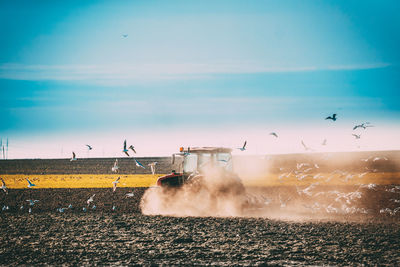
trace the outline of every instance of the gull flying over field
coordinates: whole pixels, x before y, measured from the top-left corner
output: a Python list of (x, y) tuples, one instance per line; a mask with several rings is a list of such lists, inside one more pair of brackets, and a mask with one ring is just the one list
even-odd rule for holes
[(272, 132), (268, 135), (276, 136), (274, 137), (278, 138), (278, 136), (275, 132)]
[(324, 119), (326, 120), (331, 119), (332, 121), (336, 121), (337, 117), (336, 118), (337, 114), (333, 114), (332, 116), (329, 116)]
[(127, 38), (128, 36), (128, 34), (122, 34), (122, 37)]
[(122, 153), (123, 152), (129, 157), (127, 146), (126, 141), (125, 139), (124, 142)]
[(92, 146), (91, 146), (87, 144), (86, 145), (88, 148), (88, 150), (92, 150), (93, 149)]
[(367, 157), (369, 158), (362, 159), (360, 160), (366, 162), (371, 159), (372, 159), (372, 156)]
[(282, 199), (281, 195), (279, 193), (279, 199), (281, 208), (282, 208), (286, 207), (287, 203), (291, 198), (290, 196), (287, 200), (286, 198), (286, 200)]
[(134, 159), (135, 161), (135, 163), (137, 167), (141, 167), (141, 168), (145, 169), (145, 168), (138, 160)]
[(324, 139), (321, 145), (325, 146), (327, 143), (327, 139)]
[(358, 134), (352, 134), (356, 139), (360, 139), (361, 138), (361, 134), (356, 135)]
[(2, 179), (4, 178), (1, 178), (2, 184), (1, 188), (7, 195), (8, 193), (8, 192), (6, 184), (4, 180)]
[(148, 166), (150, 166), (152, 174), (153, 176), (155, 173), (155, 167), (157, 163), (158, 162), (151, 162), (153, 163), (149, 163)]
[(25, 200), (30, 203), (28, 204), (31, 206), (35, 205), (36, 202), (39, 202), (39, 200)]
[(28, 188), (30, 188), (36, 186), (36, 185), (31, 182), (27, 177), (26, 179), (28, 183)]
[(113, 171), (111, 172), (118, 172), (119, 167), (118, 164), (118, 160), (117, 158), (114, 164), (114, 165), (111, 170)]
[(366, 129), (368, 127), (374, 127), (373, 125), (369, 125), (370, 123), (368, 122), (363, 123), (358, 125), (355, 125), (353, 128), (353, 130), (357, 130), (355, 129), (360, 128)]
[(76, 156), (75, 152), (72, 152), (72, 159), (71, 157), (70, 161), (76, 161), (77, 159), (76, 160)]
[(114, 181), (112, 182), (113, 186), (113, 192), (115, 192), (117, 187), (118, 182), (119, 184), (120, 177), (119, 177)]
[(87, 201), (88, 206), (90, 206), (90, 203), (93, 202), (93, 198), (94, 198), (96, 194), (93, 194)]
[(307, 146), (306, 145), (302, 139), (301, 142), (301, 143), (306, 151), (312, 151), (313, 149)]
[(364, 184), (360, 185), (359, 189), (360, 188), (366, 188), (371, 190), (375, 190), (376, 192), (377, 185), (372, 183), (371, 183), (369, 184)]
[(133, 191), (131, 192), (130, 192), (125, 195), (126, 197), (127, 198), (134, 197), (134, 195)]
[(236, 149), (240, 149), (238, 150), (242, 151), (246, 150), (247, 141), (245, 141), (242, 147)]
[(382, 159), (386, 161), (389, 159), (385, 157), (375, 157), (373, 160), (373, 162), (380, 160), (382, 160)]
[(296, 163), (296, 166), (297, 170), (301, 169), (301, 168), (306, 166), (310, 166), (309, 163)]
[(130, 149), (136, 154), (136, 152), (133, 145), (130, 145), (129, 148)]

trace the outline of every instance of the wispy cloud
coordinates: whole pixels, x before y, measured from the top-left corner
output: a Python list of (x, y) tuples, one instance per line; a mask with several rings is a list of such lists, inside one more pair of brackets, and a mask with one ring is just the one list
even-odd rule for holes
[(225, 63), (205, 64), (184, 63), (180, 64), (120, 64), (98, 65), (35, 65), (13, 64), (4, 64), (0, 65), (0, 78), (6, 79), (23, 80), (55, 80), (88, 81), (125, 81), (129, 82), (155, 80), (162, 80), (199, 79), (213, 75), (224, 74), (241, 74), (264, 73), (282, 73), (301, 72), (324, 71), (372, 69), (383, 68), (390, 66), (390, 63), (377, 63), (354, 65), (305, 66), (267, 66), (259, 64), (243, 63)]

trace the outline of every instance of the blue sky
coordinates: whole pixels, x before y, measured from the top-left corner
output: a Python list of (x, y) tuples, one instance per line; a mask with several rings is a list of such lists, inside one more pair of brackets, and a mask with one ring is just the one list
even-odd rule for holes
[[(142, 156), (158, 154), (157, 148), (148, 149), (150, 143), (170, 145), (162, 152), (167, 154), (174, 146), (179, 146), (184, 136), (188, 145), (195, 143), (233, 146), (254, 136), (253, 148), (261, 146), (254, 144), (265, 139), (265, 150), (252, 152), (297, 152), (303, 148), (297, 144), (303, 138), (316, 143), (334, 131), (336, 139), (351, 138), (341, 150), (351, 150), (355, 147), (367, 149), (399, 149), (400, 145), (395, 136), (399, 136), (400, 120), (400, 64), (400, 22), (398, 1), (292, 1), (108, 1), (55, 3), (51, 1), (1, 1), (0, 6), (0, 33), (4, 38), (0, 45), (0, 111), (2, 115), (0, 137), (10, 139), (10, 156), (15, 157), (59, 157), (61, 152), (82, 149), (82, 143), (95, 143), (100, 149), (91, 156), (116, 156), (121, 151), (111, 148), (110, 138), (118, 144), (128, 137), (138, 145), (143, 144)], [(370, 140), (361, 146), (352, 144), (351, 128), (353, 124), (370, 121), (377, 127), (369, 129)], [(271, 131), (288, 132), (287, 137), (299, 131), (303, 131), (295, 141), (291, 138), (281, 142), (296, 142), (282, 149), (273, 146), (267, 134)], [(332, 113), (339, 113), (334, 129), (323, 118)], [(384, 144), (379, 144), (383, 134), (386, 138)], [(37, 147), (43, 148), (38, 155)], [(161, 137), (163, 132), (168, 140)], [(206, 134), (210, 139), (202, 139)]]

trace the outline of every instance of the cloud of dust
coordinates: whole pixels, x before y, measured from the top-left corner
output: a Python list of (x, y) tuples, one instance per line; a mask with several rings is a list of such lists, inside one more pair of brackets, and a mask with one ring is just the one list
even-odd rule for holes
[(194, 175), (188, 179), (188, 182), (179, 188), (151, 188), (146, 191), (141, 202), (141, 209), (144, 214), (153, 215), (190, 216), (216, 216), (220, 217), (235, 216), (241, 216), (243, 208), (246, 203), (246, 196), (245, 189), (239, 178), (235, 174), (224, 172), (221, 168), (215, 167), (209, 167), (202, 170), (201, 174)]
[(384, 199), (384, 195), (389, 189), (384, 184), (386, 180), (381, 178), (388, 173), (400, 172), (400, 161), (399, 152), (382, 152), (334, 153), (319, 153), (284, 155), (265, 157), (238, 157), (234, 159), (234, 170), (237, 175), (230, 173), (229, 175), (216, 168), (207, 168), (202, 174), (189, 179), (188, 183), (179, 188), (150, 188), (144, 195), (141, 202), (141, 209), (144, 214), (153, 215), (185, 216), (262, 217), (271, 219), (297, 221), (322, 220), (332, 221), (345, 219), (358, 220), (376, 215), (381, 210), (392, 211), (396, 208), (376, 199)]

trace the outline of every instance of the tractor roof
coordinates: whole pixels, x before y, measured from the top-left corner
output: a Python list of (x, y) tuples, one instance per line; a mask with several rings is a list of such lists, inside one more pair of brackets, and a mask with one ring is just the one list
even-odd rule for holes
[(186, 148), (181, 148), (181, 152), (198, 153), (231, 153), (232, 149), (231, 148), (217, 147), (190, 147)]

